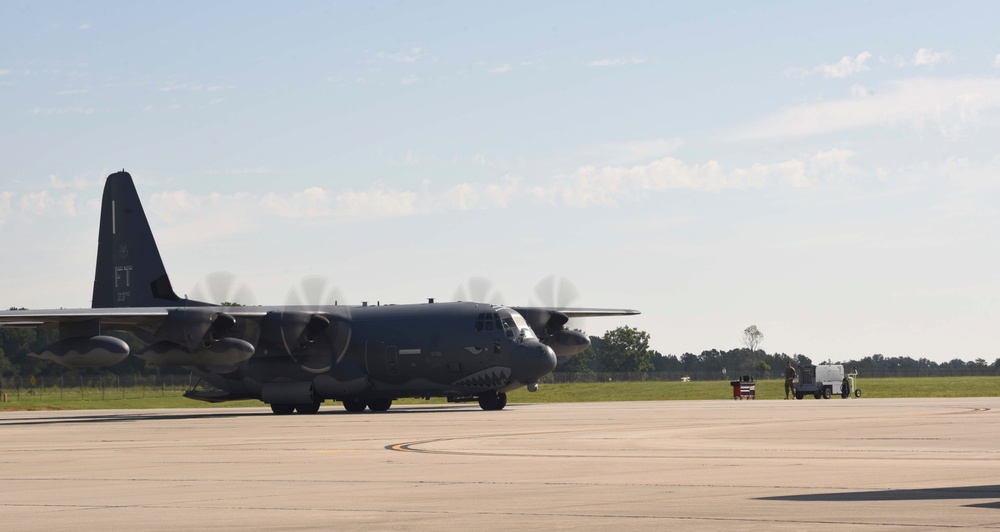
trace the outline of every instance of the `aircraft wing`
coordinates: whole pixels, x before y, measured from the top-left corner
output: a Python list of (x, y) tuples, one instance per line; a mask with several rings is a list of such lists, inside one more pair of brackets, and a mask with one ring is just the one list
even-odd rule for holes
[(612, 309), (590, 308), (553, 308), (550, 309), (564, 314), (570, 318), (602, 317), (609, 316), (627, 316), (640, 314), (641, 311), (629, 309)]
[(640, 314), (640, 311), (631, 309), (584, 308), (539, 307), (513, 307), (513, 310), (523, 314), (533, 314), (541, 312), (562, 314), (569, 318), (605, 317), (614, 316), (627, 316)]
[(204, 312), (218, 312), (241, 318), (258, 318), (265, 315), (268, 309), (263, 307), (223, 307), (163, 307), (129, 308), (76, 309), (40, 310), (20, 310), (0, 312), (0, 328), (26, 327), (56, 328), (62, 323), (68, 324), (99, 319), (102, 327), (111, 328), (115, 326), (139, 326), (157, 322), (167, 318), (171, 311), (178, 309), (196, 308)]
[(0, 312), (0, 327), (57, 327), (62, 323), (71, 323), (99, 319), (106, 324), (124, 325), (146, 323), (167, 317), (168, 308), (121, 308), (119, 309), (69, 309), (47, 310), (17, 310)]

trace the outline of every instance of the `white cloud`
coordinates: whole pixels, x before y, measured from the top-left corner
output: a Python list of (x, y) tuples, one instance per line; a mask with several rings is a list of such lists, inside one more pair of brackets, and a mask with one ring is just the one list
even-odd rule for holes
[(500, 184), (495, 183), (485, 184), (462, 183), (451, 188), (443, 194), (444, 204), (458, 210), (486, 209), (494, 207), (501, 208), (507, 208), (510, 204), (510, 199), (518, 194), (519, 190), (518, 181), (509, 177), (502, 180)]
[(1000, 109), (1000, 80), (986, 79), (914, 79), (892, 82), (889, 89), (864, 98), (840, 100), (801, 105), (782, 111), (770, 118), (734, 136), (738, 139), (761, 139), (830, 133), (865, 127), (909, 127), (922, 130), (929, 125), (936, 126), (944, 136), (955, 136), (963, 127), (975, 122), (982, 111)]
[(56, 91), (56, 95), (67, 95), (86, 94), (91, 91), (88, 89), (71, 89), (69, 90)]
[(821, 74), (826, 78), (844, 78), (870, 69), (865, 63), (872, 58), (872, 54), (868, 51), (864, 51), (855, 56), (844, 56), (838, 62), (831, 64), (823, 64), (809, 69), (797, 68), (792, 68), (786, 69), (785, 74), (790, 77), (804, 78), (816, 74)]
[(819, 163), (825, 165), (833, 165), (842, 168), (846, 168), (849, 159), (853, 156), (853, 152), (849, 150), (839, 149), (830, 149), (832, 150), (817, 152), (813, 158)]
[(840, 149), (819, 152), (803, 160), (795, 159), (774, 163), (760, 163), (727, 171), (715, 160), (700, 164), (690, 164), (672, 157), (665, 157), (648, 164), (630, 166), (582, 167), (570, 176), (557, 176), (551, 184), (533, 187), (529, 192), (535, 199), (569, 207), (616, 206), (621, 199), (637, 197), (645, 193), (672, 190), (708, 191), (760, 189), (780, 183), (793, 188), (804, 188), (855, 173), (856, 169), (848, 164), (854, 152)]
[(862, 98), (870, 96), (872, 94), (870, 90), (863, 86), (859, 85), (852, 85), (851, 90), (851, 96), (854, 98)]
[[(12, 71), (8, 69), (0, 69), (0, 76), (2, 76), (9, 75)], [(1000, 56), (997, 57), (1000, 58)]]
[(605, 67), (624, 66), (637, 65), (646, 62), (646, 59), (637, 57), (633, 57), (631, 58), (607, 58), (591, 61), (587, 66), (596, 67)]
[[(212, 212), (219, 216), (245, 220), (248, 212), (253, 212), (255, 216), (268, 215), (283, 218), (307, 219), (376, 218), (410, 215), (417, 213), (417, 192), (389, 190), (380, 184), (369, 189), (360, 191), (351, 190), (335, 193), (320, 187), (311, 187), (301, 191), (288, 193), (281, 192), (257, 193), (242, 192), (196, 196), (185, 190), (152, 194), (149, 210), (167, 222), (176, 222), (187, 219), (195, 212)], [(228, 229), (225, 234), (232, 234)]]
[(994, 59), (993, 66), (995, 67), (1000, 68), (1000, 54), (997, 54)]
[(873, 56), (870, 52), (864, 51), (853, 58), (846, 56), (836, 63), (831, 65), (823, 65), (819, 67), (825, 78), (844, 78), (870, 69), (864, 63)]
[(428, 56), (428, 52), (420, 47), (411, 47), (402, 51), (393, 53), (383, 52), (376, 53), (376, 57), (380, 59), (396, 62), (409, 63), (414, 63)]
[[(16, 208), (19, 213), (36, 216), (53, 214), (58, 215), (63, 215), (76, 216), (77, 212), (76, 203), (76, 194), (72, 193), (59, 195), (55, 194), (51, 194), (48, 190), (33, 192), (23, 194), (17, 199)], [(14, 196), (10, 195), (7, 199), (13, 206)]]
[(262, 205), (268, 213), (287, 218), (312, 218), (327, 217), (333, 214), (331, 203), (328, 193), (320, 187), (312, 187), (303, 191), (294, 193), (290, 195), (274, 193), (267, 194), (261, 200)]
[(936, 52), (927, 48), (920, 48), (914, 55), (913, 60), (913, 64), (919, 66), (932, 66), (944, 61), (951, 61), (951, 54), (947, 52)]
[(83, 23), (78, 26), (78, 29), (83, 30), (88, 30), (92, 28), (91, 24), (87, 23)]
[(410, 75), (400, 79), (400, 83), (404, 85), (411, 85), (419, 83), (420, 79), (417, 75)]
[(184, 90), (192, 90), (196, 91), (204, 89), (202, 85), (196, 85), (182, 84), (174, 82), (168, 82), (158, 89), (162, 92), (170, 92)]
[(33, 115), (48, 116), (64, 114), (93, 114), (94, 112), (93, 108), (75, 107), (49, 107), (45, 108), (41, 107), (36, 107), (28, 111)]
[(506, 64), (499, 67), (488, 69), (487, 72), (491, 74), (500, 74), (507, 73), (513, 69), (512, 65)]
[(14, 193), (9, 191), (0, 192), (0, 220), (4, 219), (12, 213), (12, 200), (14, 196)]
[(417, 213), (417, 193), (410, 191), (402, 191), (386, 190), (380, 186), (366, 191), (348, 191), (337, 195), (335, 213), (338, 217), (357, 218), (379, 218), (411, 215)]
[(150, 203), (150, 210), (166, 221), (173, 221), (178, 214), (182, 219), (185, 214), (202, 208), (203, 200), (194, 196), (188, 191), (182, 190), (178, 191), (156, 193), (151, 196)]
[(104, 183), (104, 178), (89, 178), (85, 176), (76, 176), (71, 180), (65, 180), (51, 174), (48, 178), (47, 188), (52, 189), (71, 189), (80, 190), (102, 188)]
[(679, 149), (684, 143), (683, 139), (675, 137), (661, 139), (603, 144), (586, 150), (589, 153), (596, 153), (615, 160), (626, 162), (648, 161), (654, 159), (660, 158)]
[(210, 92), (215, 92), (225, 90), (230, 90), (235, 89), (235, 86), (229, 85), (216, 85), (208, 86), (200, 84), (195, 84), (179, 83), (171, 81), (162, 85), (158, 90), (162, 92), (188, 91), (195, 92), (205, 91)]

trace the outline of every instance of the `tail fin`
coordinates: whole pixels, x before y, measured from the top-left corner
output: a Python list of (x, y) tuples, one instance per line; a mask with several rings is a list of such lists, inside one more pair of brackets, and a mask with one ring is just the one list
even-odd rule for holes
[(181, 300), (173, 291), (130, 174), (123, 171), (112, 174), (107, 178), (103, 195), (96, 269), (92, 304), (93, 308), (178, 306)]

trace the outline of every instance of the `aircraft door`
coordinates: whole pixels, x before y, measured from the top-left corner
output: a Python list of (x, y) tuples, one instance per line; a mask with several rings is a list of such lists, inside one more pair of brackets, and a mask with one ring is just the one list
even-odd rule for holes
[(386, 346), (386, 357), (387, 371), (390, 376), (396, 376), (399, 374), (398, 357), (398, 346)]

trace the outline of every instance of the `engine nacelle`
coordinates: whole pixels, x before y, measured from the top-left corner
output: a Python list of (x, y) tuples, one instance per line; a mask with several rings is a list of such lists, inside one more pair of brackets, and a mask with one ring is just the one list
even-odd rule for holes
[(263, 320), (261, 334), (261, 341), (278, 348), (286, 355), (290, 354), (296, 350), (304, 348), (321, 337), (330, 325), (330, 320), (324, 316), (316, 313), (295, 311), (269, 311)]
[(168, 311), (168, 315), (155, 333), (157, 337), (185, 347), (192, 352), (209, 347), (214, 343), (222, 338), (224, 333), (236, 323), (236, 319), (228, 314), (197, 308), (176, 308)]
[(130, 349), (126, 342), (116, 337), (99, 335), (89, 338), (72, 338), (61, 340), (28, 355), (32, 357), (71, 367), (102, 367), (109, 366), (119, 363), (129, 355)]
[(553, 334), (543, 342), (547, 345), (554, 351), (557, 356), (572, 356), (584, 352), (590, 345), (590, 341), (586, 334), (580, 331), (574, 330), (564, 329)]
[(243, 340), (232, 338), (221, 338), (209, 347), (191, 351), (175, 343), (168, 341), (157, 342), (136, 353), (135, 356), (149, 363), (165, 366), (202, 366), (225, 367), (235, 366), (249, 359), (254, 353), (253, 345)]

